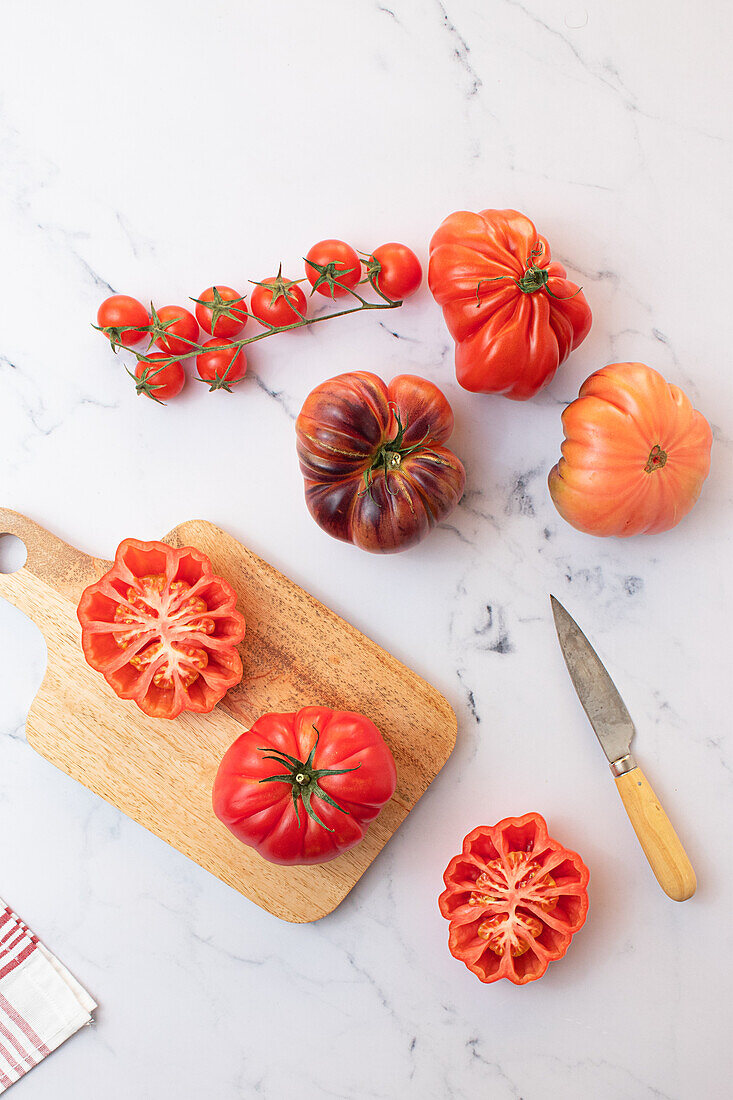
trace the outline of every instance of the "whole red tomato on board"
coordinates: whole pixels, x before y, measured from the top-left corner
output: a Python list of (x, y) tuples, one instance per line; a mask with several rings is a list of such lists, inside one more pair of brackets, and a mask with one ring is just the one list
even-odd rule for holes
[(411, 249), (401, 243), (391, 242), (380, 246), (372, 253), (367, 263), (367, 274), (380, 292), (393, 301), (402, 300), (414, 294), (420, 288), (423, 273), (419, 259)]
[(205, 350), (196, 356), (197, 371), (200, 379), (209, 383), (209, 391), (221, 389), (231, 393), (231, 387), (245, 376), (247, 368), (247, 362), (244, 350), (220, 338), (215, 337), (201, 345)]
[(207, 332), (216, 337), (233, 337), (238, 335), (247, 323), (248, 317), (245, 298), (232, 288), (220, 285), (210, 287), (203, 291), (195, 301), (196, 305), (195, 314), (199, 325)]
[(112, 568), (98, 581), (83, 590), (77, 613), (82, 629), (82, 648), (88, 664), (99, 672), (120, 698), (133, 700), (148, 716), (173, 719), (183, 711), (208, 712), (242, 676), (242, 663), (237, 648), (245, 633), (245, 619), (236, 609), (236, 593), (224, 579), (215, 575), (208, 557), (191, 546), (177, 549), (163, 543), (125, 539), (118, 548)]
[(565, 436), (561, 458), (549, 475), (548, 482), (552, 499), (561, 516), (577, 529), (597, 536), (628, 536), (643, 533), (658, 533), (674, 527), (693, 508), (709, 470), (713, 434), (707, 421), (678, 387), (667, 383), (659, 373), (642, 363), (616, 363), (605, 367), (591, 375), (581, 386), (579, 396), (561, 414)]
[(173, 355), (183, 355), (194, 352), (199, 336), (199, 324), (195, 317), (187, 310), (179, 306), (172, 305), (162, 307), (153, 313), (153, 323), (164, 329), (155, 341), (157, 346)]
[(169, 359), (169, 354), (162, 352), (152, 352), (147, 355), (145, 360), (139, 360), (135, 366), (134, 375), (138, 395), (143, 394), (159, 402), (163, 403), (181, 392), (185, 384), (186, 378), (185, 371), (181, 362)]
[(144, 328), (150, 324), (150, 318), (146, 309), (138, 300), (127, 295), (113, 295), (101, 303), (97, 315), (98, 327), (112, 330), (108, 334), (113, 344), (129, 348), (141, 342), (148, 334)]
[(393, 756), (372, 721), (359, 714), (310, 705), (295, 713), (267, 713), (232, 744), (222, 759), (213, 788), (213, 805), (216, 816), (240, 840), (271, 862), (288, 865), (326, 863), (362, 840), (368, 826), (393, 795), (397, 781)]
[(351, 288), (357, 285), (361, 278), (361, 262), (355, 250), (345, 242), (335, 239), (326, 239), (312, 246), (305, 259), (305, 272), (314, 290), (327, 297), (337, 298), (346, 296)]
[(453, 430), (453, 414), (447, 399), (433, 382), (411, 375), (400, 375), (387, 386), (378, 376), (363, 371), (341, 375), (317, 386), (307, 398), (296, 421), (297, 451), (305, 484), (306, 503), (314, 519), (329, 535), (373, 552), (401, 551), (417, 543), (457, 505), (465, 485), (465, 470), (459, 459), (445, 445)]
[(456, 343), (455, 358), (457, 380), (465, 389), (475, 392), (501, 394), (516, 400), (528, 400), (551, 381), (558, 367), (587, 336), (593, 316), (581, 290), (567, 279), (564, 267), (551, 259), (549, 244), (526, 216), (513, 210), (485, 210), (479, 213), (460, 211), (447, 217), (431, 239), (428, 280), (435, 299), (442, 307), (446, 324)]
[(451, 860), (443, 876), (446, 888), (438, 900), (441, 913), (449, 922), (449, 951), (462, 962), (483, 982), (490, 983), (505, 978), (520, 986), (543, 976), (550, 962), (564, 956), (573, 936), (585, 922), (588, 910), (587, 887), (590, 873), (579, 856), (550, 837), (543, 817), (535, 812), (503, 820), (493, 827), (478, 826), (464, 838), (462, 853)]

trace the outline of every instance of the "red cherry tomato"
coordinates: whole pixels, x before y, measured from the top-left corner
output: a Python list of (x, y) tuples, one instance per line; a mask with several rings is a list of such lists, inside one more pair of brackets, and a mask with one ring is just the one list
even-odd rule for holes
[(423, 275), (420, 262), (414, 252), (404, 245), (396, 242), (391, 242), (380, 246), (373, 252), (367, 265), (368, 273), (380, 292), (392, 300), (402, 300), (414, 294), (421, 284)]
[(157, 346), (173, 355), (183, 355), (194, 351), (199, 339), (199, 326), (195, 317), (183, 307), (171, 305), (163, 307), (156, 312), (157, 319), (165, 328), (165, 334), (157, 338), (155, 342)]
[(147, 358), (153, 362), (138, 361), (134, 373), (137, 381), (136, 388), (138, 394), (144, 393), (149, 397), (161, 403), (179, 394), (184, 386), (186, 378), (184, 369), (180, 361), (172, 361), (164, 352), (153, 352)]
[[(98, 327), (115, 330), (107, 334), (114, 344), (120, 344), (126, 347), (131, 347), (139, 343), (147, 334), (143, 329), (150, 324), (150, 318), (146, 309), (137, 299), (126, 295), (113, 295), (105, 300), (100, 306), (97, 315)], [(128, 329), (127, 326), (141, 326)]]
[(307, 315), (307, 301), (305, 295), (296, 282), (286, 280), (279, 275), (270, 277), (257, 284), (251, 296), (251, 311), (261, 322), (277, 327), (295, 324)]
[(201, 353), (195, 358), (199, 377), (210, 384), (210, 391), (221, 389), (231, 392), (231, 385), (240, 381), (245, 375), (247, 368), (247, 360), (243, 350), (230, 343), (219, 338), (213, 338), (202, 345), (207, 351)]
[(196, 301), (195, 314), (200, 326), (207, 332), (215, 336), (228, 338), (238, 335), (244, 327), (248, 319), (248, 315), (244, 297), (230, 287), (219, 285), (205, 289)]
[(356, 286), (361, 278), (361, 263), (355, 250), (345, 242), (334, 239), (328, 239), (317, 243), (307, 253), (305, 267), (306, 274), (313, 288), (326, 297), (338, 298), (348, 294), (348, 288)]

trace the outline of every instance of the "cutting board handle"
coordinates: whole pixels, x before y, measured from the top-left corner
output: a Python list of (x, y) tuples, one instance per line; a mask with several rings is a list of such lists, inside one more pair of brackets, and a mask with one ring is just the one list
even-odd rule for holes
[(649, 863), (662, 889), (672, 900), (683, 901), (692, 897), (696, 889), (696, 876), (685, 850), (655, 793), (641, 769), (637, 766), (616, 778), (616, 785), (630, 820)]
[(77, 601), (83, 588), (92, 583), (104, 572), (105, 563), (99, 561), (69, 545), (24, 515), (6, 508), (0, 508), (0, 535), (11, 534), (19, 537), (26, 547), (27, 558), (24, 566), (12, 573), (0, 573), (0, 595), (34, 618), (33, 610), (37, 602), (37, 591), (33, 593), (28, 584), (28, 574), (32, 575), (48, 583), (58, 591)]

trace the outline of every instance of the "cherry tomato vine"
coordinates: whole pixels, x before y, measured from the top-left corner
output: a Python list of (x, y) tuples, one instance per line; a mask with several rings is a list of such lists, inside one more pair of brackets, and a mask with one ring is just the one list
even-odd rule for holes
[[(258, 282), (251, 280), (254, 289), (249, 308), (245, 296), (226, 286), (212, 286), (191, 300), (196, 308), (196, 317), (182, 307), (168, 306), (157, 309), (151, 302), (149, 314), (138, 300), (120, 294), (106, 300), (100, 307), (95, 328), (108, 338), (115, 353), (122, 347), (137, 358), (134, 372), (127, 370), (136, 383), (136, 389), (159, 403), (178, 394), (184, 385), (183, 361), (196, 356), (198, 380), (207, 383), (210, 390), (221, 389), (228, 393), (245, 375), (247, 362), (244, 347), (275, 335), (359, 312), (399, 308), (421, 283), (421, 270), (418, 258), (404, 245), (388, 244), (360, 258), (345, 242), (330, 240), (314, 245), (305, 258), (306, 274), (311, 290), (332, 300), (349, 297), (358, 303), (337, 310), (308, 317), (307, 300), (299, 285), (307, 279), (289, 280), (283, 277), (281, 264), (277, 275)], [(265, 330), (242, 337), (241, 332), (250, 319)], [(358, 288), (368, 285), (377, 296), (377, 300), (366, 299)], [(199, 325), (216, 337), (200, 343)], [(404, 277), (394, 278), (393, 271), (408, 263)], [(347, 266), (345, 261), (353, 253), (357, 266)], [(135, 345), (147, 340), (145, 351), (136, 350)]]

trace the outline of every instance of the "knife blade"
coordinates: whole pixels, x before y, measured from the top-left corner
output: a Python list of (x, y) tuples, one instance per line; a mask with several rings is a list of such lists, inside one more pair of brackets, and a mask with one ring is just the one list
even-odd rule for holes
[(667, 895), (677, 901), (688, 900), (697, 888), (695, 874), (685, 851), (657, 797), (630, 751), (635, 728), (624, 702), (610, 676), (582, 630), (558, 600), (552, 594), (550, 598), (556, 630), (565, 662), (576, 692), (608, 760), (622, 801), (647, 859), (660, 885)]

